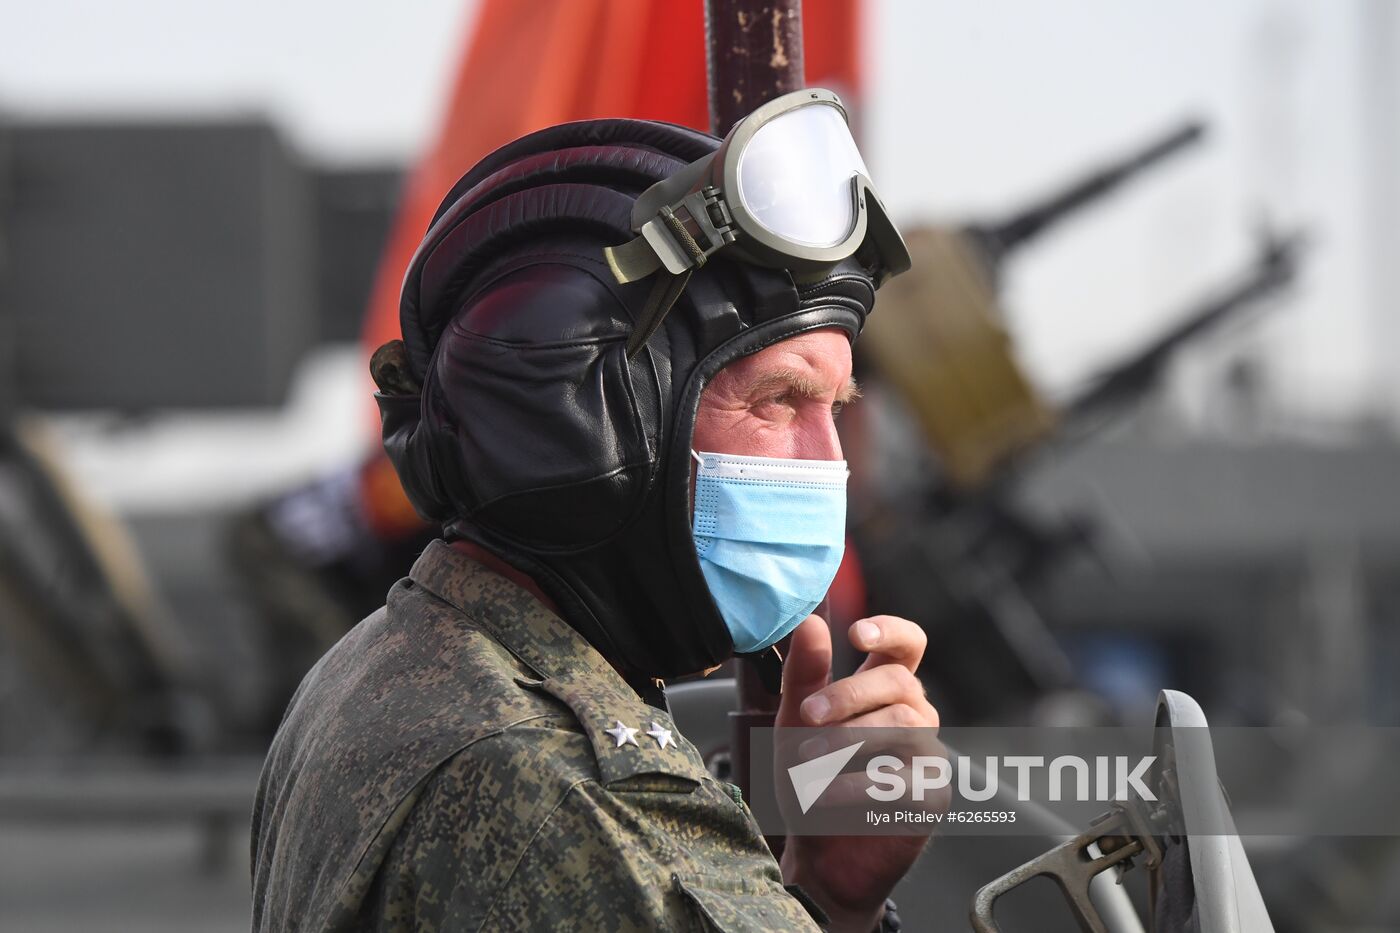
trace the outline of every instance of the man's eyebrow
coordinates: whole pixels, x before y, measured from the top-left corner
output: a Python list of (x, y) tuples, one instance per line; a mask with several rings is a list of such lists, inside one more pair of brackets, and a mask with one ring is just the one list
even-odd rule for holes
[[(755, 397), (765, 395), (776, 390), (784, 390), (805, 398), (822, 398), (825, 394), (825, 389), (806, 375), (790, 369), (775, 369), (767, 372), (755, 379), (749, 389), (750, 396)], [(844, 404), (859, 398), (861, 394), (859, 386), (853, 377), (849, 377), (846, 382), (836, 394), (835, 401)]]

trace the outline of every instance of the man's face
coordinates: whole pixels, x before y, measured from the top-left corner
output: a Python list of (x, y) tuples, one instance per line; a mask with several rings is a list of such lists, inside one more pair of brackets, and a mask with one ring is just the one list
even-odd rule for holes
[(702, 394), (691, 444), (695, 450), (749, 456), (819, 460), (839, 460), (844, 458), (833, 420), (840, 407), (859, 394), (851, 376), (852, 360), (850, 342), (844, 333), (833, 328), (799, 334), (732, 363), (715, 375)]

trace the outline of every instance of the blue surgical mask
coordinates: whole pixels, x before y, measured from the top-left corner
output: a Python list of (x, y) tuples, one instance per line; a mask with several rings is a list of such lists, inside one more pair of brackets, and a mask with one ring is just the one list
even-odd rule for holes
[(702, 572), (738, 653), (755, 653), (780, 641), (817, 607), (835, 576), (844, 552), (847, 462), (739, 456), (691, 451), (697, 462), (693, 533)]

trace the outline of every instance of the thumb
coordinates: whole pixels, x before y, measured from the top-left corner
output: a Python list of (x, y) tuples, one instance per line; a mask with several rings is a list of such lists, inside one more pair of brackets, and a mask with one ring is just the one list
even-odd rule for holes
[(801, 726), (802, 722), (800, 711), (801, 704), (809, 696), (826, 686), (829, 680), (832, 662), (832, 644), (830, 631), (825, 621), (820, 616), (810, 615), (793, 632), (783, 668), (781, 698), (775, 724), (780, 727)]

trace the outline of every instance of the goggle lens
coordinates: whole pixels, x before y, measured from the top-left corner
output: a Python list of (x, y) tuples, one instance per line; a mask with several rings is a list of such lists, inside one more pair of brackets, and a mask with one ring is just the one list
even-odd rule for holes
[(869, 175), (845, 120), (838, 108), (824, 104), (811, 104), (783, 113), (761, 126), (744, 147), (738, 166), (739, 197), (747, 211), (767, 230), (793, 242), (812, 247), (830, 247), (841, 243), (851, 234), (856, 222), (855, 194), (851, 181), (855, 174)]

